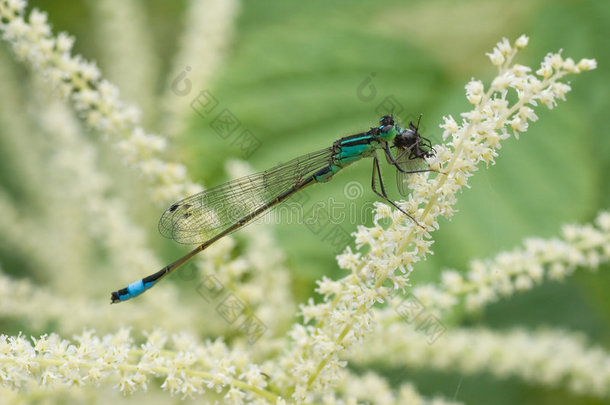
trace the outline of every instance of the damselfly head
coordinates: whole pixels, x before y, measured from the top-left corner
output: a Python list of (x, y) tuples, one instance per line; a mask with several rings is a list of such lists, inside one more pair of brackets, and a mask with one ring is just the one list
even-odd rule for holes
[(430, 140), (424, 137), (418, 132), (419, 120), (416, 127), (411, 121), (408, 129), (403, 129), (398, 125), (396, 125), (397, 134), (392, 145), (401, 151), (406, 151), (410, 159), (426, 158), (434, 156), (435, 152), (431, 144)]
[(381, 125), (381, 126), (394, 125), (394, 120), (393, 115), (386, 115), (382, 117), (381, 118), (379, 121)]
[(385, 132), (387, 132), (392, 129), (395, 123), (394, 119), (392, 115), (385, 115), (379, 120), (380, 124), (379, 129)]

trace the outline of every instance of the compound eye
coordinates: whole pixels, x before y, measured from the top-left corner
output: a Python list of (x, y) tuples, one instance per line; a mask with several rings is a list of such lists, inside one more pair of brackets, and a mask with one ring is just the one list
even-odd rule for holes
[(392, 129), (393, 125), (386, 125), (381, 128), (381, 131), (386, 132), (388, 132)]
[(387, 116), (383, 116), (380, 120), (380, 122), (382, 126), (388, 126), (388, 125), (392, 126), (394, 123), (393, 116), (391, 115), (385, 115)]

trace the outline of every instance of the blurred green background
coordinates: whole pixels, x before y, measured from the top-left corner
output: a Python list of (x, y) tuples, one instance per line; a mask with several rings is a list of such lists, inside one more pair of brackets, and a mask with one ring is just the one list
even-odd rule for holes
[[(590, 222), (598, 211), (609, 206), (610, 139), (608, 122), (610, 75), (610, 1), (586, 1), (353, 1), (294, 1), (266, 0), (243, 2), (223, 67), (217, 73), (210, 91), (260, 140), (260, 147), (245, 160), (256, 170), (266, 169), (274, 164), (330, 145), (337, 138), (364, 130), (376, 122), (381, 103), (390, 95), (402, 106), (398, 115), (405, 123), (423, 114), (421, 132), (435, 143), (441, 142), (440, 117), (451, 114), (455, 117), (470, 108), (464, 96), (464, 85), (474, 76), (487, 85), (496, 72), (485, 55), (503, 36), (512, 41), (522, 34), (530, 36), (530, 44), (518, 57), (517, 62), (536, 68), (546, 53), (563, 49), (563, 56), (598, 59), (598, 70), (569, 78), (574, 90), (554, 110), (536, 109), (540, 119), (517, 141), (513, 138), (506, 141), (495, 166), (480, 171), (471, 181), (472, 188), (461, 194), (454, 220), (441, 222), (441, 230), (435, 233), (434, 255), (416, 266), (412, 283), (438, 280), (439, 271), (447, 267), (463, 270), (471, 259), (488, 257), (517, 245), (527, 236), (548, 237), (559, 233), (561, 223)], [(607, 265), (597, 273), (579, 272), (564, 283), (550, 283), (488, 308), (483, 315), (463, 320), (467, 325), (486, 325), (501, 329), (516, 326), (535, 327), (545, 325), (583, 331), (596, 343), (610, 349), (610, 305), (607, 298), (610, 281)], [(470, 403), (536, 403), (543, 402), (599, 403), (558, 390), (533, 388), (515, 380), (497, 381), (484, 376), (465, 377), (407, 370), (384, 370), (395, 381), (411, 378), (425, 395), (438, 393)], [(279, 224), (275, 231), (293, 274), (295, 295), (301, 301), (310, 296), (315, 281), (323, 275), (342, 277), (334, 259), (339, 250), (302, 224)], [(209, 187), (226, 180), (225, 161), (244, 157), (242, 150), (210, 129), (209, 123), (194, 115), (185, 136), (174, 140), (172, 159), (188, 165), (191, 176)], [(163, 90), (184, 17), (186, 2), (145, 1), (146, 16), (164, 74), (153, 87)], [(66, 30), (77, 38), (75, 50), (88, 59), (98, 60), (97, 50), (104, 39), (91, 34), (92, 14), (87, 2), (35, 1), (31, 4), (47, 11), (56, 31)], [(376, 200), (370, 190), (371, 162), (362, 162), (342, 172), (330, 183), (307, 189), (308, 202), (334, 200), (367, 205)], [(352, 180), (362, 185), (363, 196), (355, 201), (345, 197), (344, 188)], [(168, 242), (158, 242), (170, 260), (179, 252)], [(357, 221), (345, 221), (340, 228), (347, 233), (355, 231)], [(154, 217), (161, 212), (148, 205), (145, 211)], [(375, 92), (362, 97), (362, 84)], [(157, 245), (153, 217), (150, 238)], [(394, 186), (389, 193), (399, 199)]]

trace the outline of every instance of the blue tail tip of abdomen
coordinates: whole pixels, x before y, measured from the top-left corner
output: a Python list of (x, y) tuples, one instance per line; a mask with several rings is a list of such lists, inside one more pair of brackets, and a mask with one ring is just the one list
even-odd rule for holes
[(151, 285), (146, 285), (142, 279), (129, 285), (125, 288), (111, 293), (111, 303), (117, 303), (126, 301), (137, 296), (141, 294), (153, 285), (149, 283)]

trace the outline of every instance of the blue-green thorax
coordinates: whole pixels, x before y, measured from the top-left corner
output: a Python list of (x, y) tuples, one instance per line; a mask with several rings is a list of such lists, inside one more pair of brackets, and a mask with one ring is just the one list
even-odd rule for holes
[(368, 132), (345, 137), (338, 140), (333, 144), (333, 154), (331, 164), (326, 168), (315, 174), (316, 181), (321, 182), (329, 181), (333, 175), (343, 168), (363, 158), (372, 156), (376, 150), (382, 147), (387, 143), (392, 141), (396, 137), (397, 133), (395, 126), (381, 126), (377, 128), (373, 128)]

